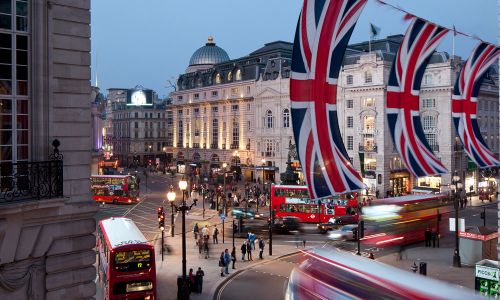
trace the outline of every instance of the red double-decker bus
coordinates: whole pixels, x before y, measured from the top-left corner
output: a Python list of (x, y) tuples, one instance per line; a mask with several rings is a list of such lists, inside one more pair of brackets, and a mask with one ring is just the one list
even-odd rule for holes
[(91, 188), (93, 200), (97, 202), (106, 202), (115, 204), (120, 203), (134, 203), (139, 201), (139, 187), (135, 177), (131, 175), (91, 175)]
[(104, 299), (147, 299), (151, 300), (156, 299), (156, 272), (155, 265), (154, 246), (146, 240), (144, 236), (132, 220), (125, 218), (111, 218), (100, 221), (97, 235), (98, 261), (98, 267), (99, 277), (104, 293)]
[(301, 222), (308, 223), (321, 223), (328, 222), (329, 218), (340, 216), (357, 214), (358, 210), (358, 204), (356, 198), (356, 193), (348, 194), (343, 194), (333, 197), (324, 198), (320, 200), (318, 205), (318, 200), (311, 200), (306, 186), (280, 185), (271, 185), (271, 203), (272, 207), (275, 212), (275, 218), (290, 216), (297, 217)]

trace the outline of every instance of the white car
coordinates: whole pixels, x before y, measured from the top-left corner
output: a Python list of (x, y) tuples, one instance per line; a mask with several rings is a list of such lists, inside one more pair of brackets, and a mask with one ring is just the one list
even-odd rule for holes
[(332, 240), (354, 240), (355, 236), (354, 232), (357, 231), (358, 225), (356, 224), (349, 224), (351, 225), (346, 225), (337, 230), (332, 231), (328, 234), (328, 238)]

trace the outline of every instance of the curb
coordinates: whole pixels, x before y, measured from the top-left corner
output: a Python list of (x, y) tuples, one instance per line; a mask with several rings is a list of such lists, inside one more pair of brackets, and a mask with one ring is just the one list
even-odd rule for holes
[(217, 300), (219, 299), (219, 295), (221, 288), (231, 281), (234, 277), (238, 276), (241, 273), (261, 264), (267, 263), (280, 259), (295, 255), (303, 251), (298, 250), (300, 251), (296, 251), (286, 254), (282, 255), (266, 261), (260, 261), (248, 266), (244, 269), (240, 269), (226, 277), (222, 282), (215, 287), (215, 289), (212, 288), (211, 291), (213, 295), (213, 300)]

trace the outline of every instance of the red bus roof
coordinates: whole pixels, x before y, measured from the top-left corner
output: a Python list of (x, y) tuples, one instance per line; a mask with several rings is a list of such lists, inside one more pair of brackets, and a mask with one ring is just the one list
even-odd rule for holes
[(373, 200), (373, 204), (375, 205), (384, 204), (396, 204), (400, 205), (413, 203), (433, 200), (445, 197), (447, 196), (444, 194), (427, 194), (425, 195), (410, 195), (397, 197), (378, 199)]
[(145, 237), (139, 229), (131, 219), (120, 217), (115, 217), (100, 221), (100, 225), (101, 229), (107, 238), (112, 249), (122, 246), (132, 244), (149, 244)]
[(271, 186), (275, 188), (286, 189), (302, 189), (307, 190), (307, 186), (293, 185), (273, 185)]
[(91, 175), (92, 178), (125, 178), (133, 175), (127, 174), (125, 175)]

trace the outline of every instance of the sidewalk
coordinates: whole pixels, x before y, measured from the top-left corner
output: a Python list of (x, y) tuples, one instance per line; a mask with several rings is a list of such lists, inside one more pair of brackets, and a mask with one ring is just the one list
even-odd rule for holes
[(404, 251), (402, 260), (398, 259), (399, 254), (397, 253), (390, 254), (376, 259), (376, 260), (401, 269), (409, 271), (414, 261), (418, 267), (420, 262), (427, 262), (427, 276), (450, 283), (466, 287), (473, 290), (475, 287), (475, 270), (473, 266), (468, 266), (462, 265), (462, 268), (453, 267), (453, 254), (454, 248), (451, 247), (433, 248), (419, 246), (419, 247), (408, 248)]
[[(213, 299), (213, 294), (217, 288), (227, 276), (221, 277), (218, 262), (221, 253), (226, 249), (232, 252), (232, 218), (228, 217), (225, 221), (225, 243), (222, 245), (222, 234), (221, 221), (215, 210), (206, 209), (205, 214), (205, 219), (202, 218), (202, 209), (199, 203), (186, 217), (186, 247), (187, 275), (189, 271), (192, 267), (194, 274), (200, 266), (205, 273), (203, 284), (203, 292), (200, 294), (191, 293), (191, 299)], [(158, 299), (177, 299), (177, 277), (182, 275), (182, 251), (181, 216), (178, 214), (175, 224), (175, 236), (170, 238), (170, 233), (165, 232), (166, 240), (165, 242), (173, 251), (164, 256), (164, 260), (162, 263), (160, 251), (161, 247), (160, 242), (155, 245), (156, 252)], [(230, 269), (230, 273), (263, 262), (271, 260), (283, 255), (298, 251), (294, 245), (273, 245), (273, 257), (268, 257), (268, 243), (266, 242), (263, 261), (258, 259), (258, 249), (252, 251), (254, 261), (241, 261), (241, 253), (240, 248), (244, 239), (239, 238), (235, 238), (235, 244), (237, 255), (236, 270)], [(194, 238), (192, 230), (194, 223), (198, 223), (200, 228), (206, 224), (210, 227), (210, 235), (214, 224), (219, 228), (219, 244), (212, 244), (212, 236), (210, 236), (210, 243), (209, 258), (200, 257)]]

